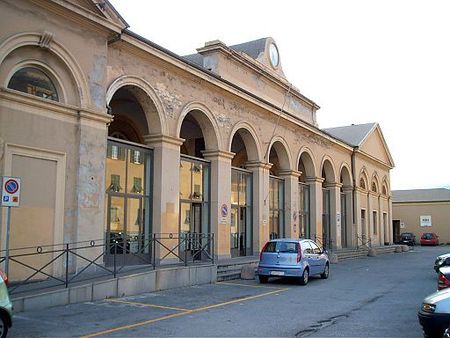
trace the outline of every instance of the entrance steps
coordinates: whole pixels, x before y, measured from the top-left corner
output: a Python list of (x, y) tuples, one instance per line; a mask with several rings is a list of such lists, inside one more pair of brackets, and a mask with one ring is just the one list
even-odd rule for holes
[[(356, 258), (368, 256), (369, 248), (365, 247), (361, 248), (347, 248), (334, 251), (333, 253), (337, 255), (339, 261)], [(402, 247), (402, 245), (389, 245), (385, 246), (377, 246), (372, 248), (375, 249), (376, 253), (379, 254), (394, 253), (397, 247)]]
[(249, 265), (254, 266), (256, 271), (259, 260), (259, 256), (248, 256), (244, 257), (240, 257), (229, 259), (219, 259), (217, 266), (217, 281), (223, 281), (237, 279), (241, 279), (241, 271), (243, 267)]

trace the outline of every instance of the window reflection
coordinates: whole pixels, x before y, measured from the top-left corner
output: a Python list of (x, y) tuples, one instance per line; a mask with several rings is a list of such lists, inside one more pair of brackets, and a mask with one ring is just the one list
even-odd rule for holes
[(9, 88), (33, 95), (43, 98), (55, 101), (59, 101), (58, 95), (55, 86), (51, 80), (44, 72), (39, 69), (32, 67), (26, 67), (17, 71), (12, 77), (9, 82), (8, 87)]

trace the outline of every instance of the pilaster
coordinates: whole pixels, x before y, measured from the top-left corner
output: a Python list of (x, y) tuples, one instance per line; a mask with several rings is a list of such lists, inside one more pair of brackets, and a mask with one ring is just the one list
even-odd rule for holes
[(285, 190), (284, 207), (285, 213), (284, 217), (285, 221), (285, 238), (299, 238), (298, 221), (298, 202), (299, 198), (298, 193), (299, 192), (298, 185), (298, 179), (302, 173), (294, 170), (279, 170), (278, 176), (284, 179), (285, 183)]
[(341, 183), (328, 183), (323, 186), (330, 191), (330, 228), (331, 234), (330, 232), (331, 239), (330, 248), (335, 249), (341, 249), (342, 245), (341, 244), (341, 212), (340, 193), (340, 189), (342, 185)]
[[(217, 258), (230, 258), (230, 233), (231, 193), (231, 161), (235, 154), (231, 152), (216, 150), (206, 150), (202, 152), (204, 158), (211, 162), (210, 209), (211, 207), (211, 232), (215, 234), (215, 254)], [(222, 214), (222, 206), (226, 206), (226, 215)]]
[(268, 226), (269, 204), (268, 198), (269, 194), (269, 171), (272, 165), (264, 162), (253, 161), (246, 163), (246, 169), (252, 171), (253, 181), (253, 251), (254, 255), (258, 255), (263, 246), (269, 239), (269, 224)]

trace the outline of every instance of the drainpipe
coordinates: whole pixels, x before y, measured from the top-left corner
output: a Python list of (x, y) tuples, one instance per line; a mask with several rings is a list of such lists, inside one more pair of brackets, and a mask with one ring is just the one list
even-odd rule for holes
[(360, 148), (357, 146), (353, 148), (353, 150), (351, 158), (351, 166), (353, 181), (353, 189), (352, 200), (353, 220), (353, 224), (355, 224), (356, 218), (356, 192), (357, 183), (356, 178), (356, 172), (355, 163), (356, 151)]

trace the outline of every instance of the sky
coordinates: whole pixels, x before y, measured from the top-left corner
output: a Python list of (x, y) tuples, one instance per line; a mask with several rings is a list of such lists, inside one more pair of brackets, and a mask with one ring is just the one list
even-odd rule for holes
[(391, 190), (450, 187), (450, 18), (450, 1), (446, 0), (364, 0), (290, 0), (267, 1), (263, 0), (229, 0), (225, 1), (183, 0), (150, 1), (146, 0), (110, 0), (134, 32), (180, 55), (192, 54), (206, 42), (219, 39), (228, 46), (269, 36), (275, 39), (279, 51), (281, 64), (287, 79), (305, 95), (321, 107), (317, 114), (320, 128), (325, 128), (378, 121), (396, 166), (391, 172)]

